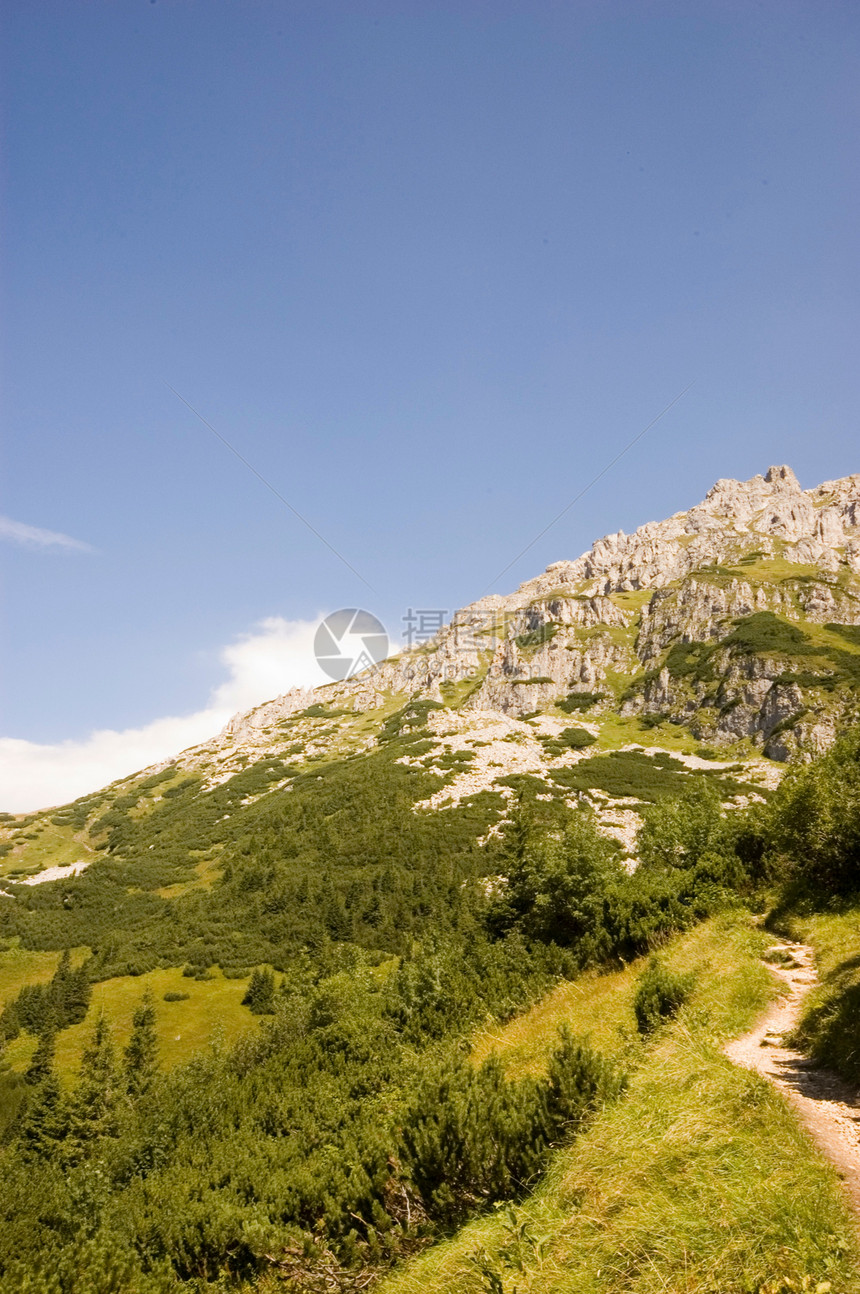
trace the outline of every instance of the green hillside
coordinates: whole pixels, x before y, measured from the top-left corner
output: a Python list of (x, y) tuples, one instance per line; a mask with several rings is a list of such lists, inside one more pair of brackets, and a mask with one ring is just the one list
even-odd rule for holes
[(523, 595), (472, 662), (449, 658), (451, 677), (423, 685), (443, 642), (381, 669), (387, 692), (336, 684), (300, 709), (272, 702), (205, 746), (55, 810), (0, 820), (0, 1164), (6, 1184), (0, 1233), (0, 1290), (68, 1294), (296, 1290), (609, 1291), (771, 1294), (790, 1289), (859, 1290), (856, 1244), (836, 1180), (773, 1092), (722, 1057), (720, 1042), (746, 1028), (775, 989), (760, 959), (767, 939), (750, 917), (772, 909), (772, 927), (800, 931), (820, 948), (823, 980), (799, 1028), (805, 1045), (855, 1080), (860, 825), (860, 737), (852, 726), (860, 681), (855, 576), (809, 570), (746, 546), (724, 564), (684, 574), (655, 590)]

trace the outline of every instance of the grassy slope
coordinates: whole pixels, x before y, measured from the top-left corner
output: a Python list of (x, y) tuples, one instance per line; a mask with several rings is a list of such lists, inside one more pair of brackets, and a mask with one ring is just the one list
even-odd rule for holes
[(781, 923), (794, 937), (814, 945), (821, 983), (810, 995), (800, 1023), (798, 1038), (799, 1044), (823, 1063), (832, 1067), (853, 1082), (860, 1083), (860, 905), (838, 911), (791, 917)]
[[(382, 1284), (379, 1294), (468, 1294), (491, 1290), (498, 1294), (627, 1294), (736, 1294), (782, 1288), (780, 1279), (832, 1281), (834, 1293), (860, 1290), (858, 1254), (835, 1174), (813, 1149), (783, 1102), (762, 1080), (732, 1067), (719, 1050), (720, 1041), (747, 1028), (775, 990), (759, 958), (765, 938), (740, 917), (708, 923), (675, 943), (664, 958), (673, 968), (697, 970), (699, 988), (677, 1022), (644, 1055), (625, 1098), (604, 1111), (575, 1145), (558, 1153), (546, 1178), (519, 1209), (501, 1211), (471, 1223), (449, 1241), (433, 1247)], [(534, 1068), (550, 1045), (556, 1024), (567, 1021), (610, 1051), (628, 1048), (635, 973), (631, 969), (585, 981), (579, 993), (565, 987), (498, 1035), (496, 1045), (516, 1068)]]
[(0, 861), (0, 877), (34, 875), (49, 866), (67, 866), (79, 861), (86, 861), (92, 859), (92, 850), (81, 843), (76, 837), (73, 828), (53, 825), (47, 814), (30, 827), (10, 838), (21, 841), (12, 852)]
[[(121, 1049), (127, 1044), (131, 1031), (133, 1013), (147, 989), (152, 993), (155, 1007), (160, 1064), (167, 1069), (190, 1060), (193, 1054), (213, 1041), (229, 1046), (257, 1026), (257, 1019), (240, 1003), (247, 986), (247, 979), (227, 979), (216, 969), (211, 980), (197, 981), (183, 976), (179, 968), (156, 970), (140, 976), (116, 978), (94, 984), (92, 1000), (85, 1021), (57, 1034), (56, 1067), (61, 1077), (68, 1082), (77, 1073), (81, 1054), (99, 1013), (103, 1011), (111, 1026), (115, 1045)], [(24, 1033), (8, 1045), (4, 1059), (13, 1072), (23, 1072), (35, 1048), (36, 1038)], [(27, 959), (49, 959), (39, 973), (23, 974), (20, 983), (48, 980), (57, 963), (58, 953), (27, 953), (21, 955)], [(187, 1001), (166, 1002), (162, 999), (167, 991), (188, 993)], [(0, 984), (5, 985), (4, 967), (10, 954), (4, 952), (0, 957)], [(12, 992), (3, 992), (0, 998), (13, 996)]]
[(17, 995), (21, 988), (27, 984), (44, 983), (50, 980), (59, 962), (60, 954), (52, 951), (39, 951), (21, 948), (16, 945), (0, 950), (0, 1006)]

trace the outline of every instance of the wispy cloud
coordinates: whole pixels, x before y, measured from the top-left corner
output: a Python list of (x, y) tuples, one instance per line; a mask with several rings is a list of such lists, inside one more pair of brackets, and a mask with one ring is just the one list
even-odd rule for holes
[(0, 515), (0, 538), (25, 547), (41, 549), (52, 547), (88, 552), (96, 551), (90, 544), (61, 533), (28, 525)]

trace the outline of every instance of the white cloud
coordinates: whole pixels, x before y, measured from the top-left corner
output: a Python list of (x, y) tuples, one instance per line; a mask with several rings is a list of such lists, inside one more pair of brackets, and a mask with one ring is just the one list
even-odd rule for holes
[(0, 811), (27, 812), (49, 805), (62, 804), (158, 761), (170, 758), (182, 750), (214, 736), (237, 711), (248, 709), (295, 686), (316, 686), (329, 681), (316, 664), (313, 653), (313, 637), (322, 616), (312, 621), (289, 621), (279, 617), (268, 618), (219, 653), (228, 672), (225, 680), (216, 687), (204, 708), (186, 716), (161, 718), (139, 728), (123, 730), (97, 730), (84, 739), (45, 744), (0, 736)]
[(86, 552), (94, 552), (93, 546), (62, 533), (34, 527), (0, 515), (0, 539), (5, 539), (24, 547), (37, 548), (57, 547)]

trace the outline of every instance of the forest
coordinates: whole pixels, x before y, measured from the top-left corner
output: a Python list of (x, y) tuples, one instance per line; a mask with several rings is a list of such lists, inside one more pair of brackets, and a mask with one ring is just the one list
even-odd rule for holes
[[(510, 1079), (496, 1059), (473, 1063), (468, 1038), (485, 1022), (510, 1020), (557, 984), (594, 967), (620, 966), (725, 908), (808, 910), (851, 904), (860, 884), (860, 729), (850, 733), (819, 761), (792, 769), (769, 801), (727, 814), (712, 776), (647, 803), (632, 876), (585, 804), (571, 809), (561, 795), (539, 800), (525, 778), (503, 831), (488, 833), (501, 816), (501, 797), (485, 794), (446, 812), (414, 813), (424, 773), (396, 759), (421, 749), (421, 715), (407, 709), (388, 724), (380, 750), (305, 773), (290, 792), (253, 799), (250, 792), (278, 774), (277, 761), (263, 761), (206, 794), (188, 777), (145, 813), (132, 812), (151, 788), (141, 782), (92, 826), (104, 857), (71, 887), (56, 881), (0, 902), (0, 936), (8, 946), (57, 950), (61, 959), (49, 983), (26, 987), (3, 1006), (0, 1029), (4, 1043), (25, 1032), (37, 1040), (26, 1074), (0, 1070), (1, 1194), (0, 1290), (74, 1294), (261, 1288), (273, 1277), (298, 1290), (367, 1288), (367, 1279), (501, 1201), (517, 1201), (535, 1186), (553, 1153), (626, 1089), (625, 1069), (586, 1041), (561, 1031), (545, 1075)], [(154, 1024), (163, 1005), (141, 994), (128, 1044), (117, 1049), (107, 1012), (95, 1021), (73, 1083), (60, 1082), (53, 1055), (61, 1032), (84, 1017), (93, 985), (159, 966), (182, 966), (188, 978), (253, 972), (244, 1002), (260, 1025), (233, 1047), (213, 1046), (169, 1073), (162, 1067)], [(644, 1036), (679, 1009), (690, 986), (661, 967), (658, 956), (640, 977), (635, 1019)], [(217, 858), (218, 876), (209, 889), (183, 888), (200, 857)], [(89, 950), (76, 966), (68, 952)]]

